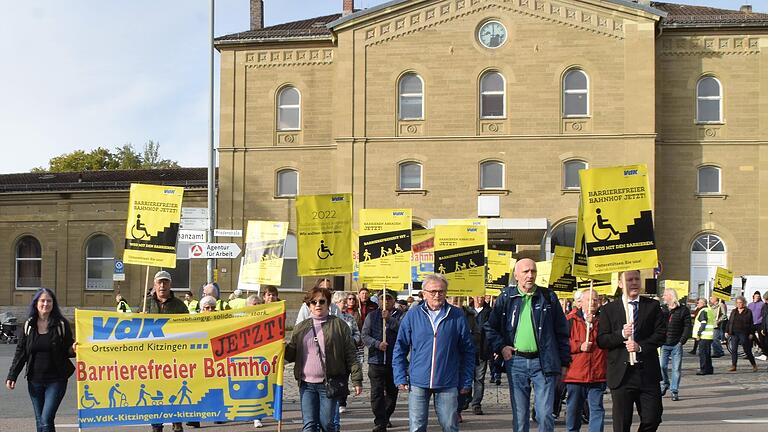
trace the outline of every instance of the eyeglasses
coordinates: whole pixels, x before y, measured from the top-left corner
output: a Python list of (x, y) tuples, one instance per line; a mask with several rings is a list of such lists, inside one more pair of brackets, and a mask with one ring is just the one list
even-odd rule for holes
[(316, 299), (318, 300), (312, 299), (314, 300), (310, 300), (309, 303), (314, 306), (314, 305), (318, 305), (322, 306), (326, 304), (326, 300), (324, 299)]
[(428, 293), (433, 296), (445, 295), (447, 291), (443, 290), (424, 290), (424, 292)]

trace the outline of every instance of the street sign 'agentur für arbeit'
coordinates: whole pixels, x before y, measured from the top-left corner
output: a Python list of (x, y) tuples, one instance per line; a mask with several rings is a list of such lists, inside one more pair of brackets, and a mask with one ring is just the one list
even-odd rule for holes
[(189, 256), (191, 258), (205, 259), (210, 258), (229, 259), (238, 257), (241, 251), (240, 247), (234, 243), (196, 243), (190, 247)]

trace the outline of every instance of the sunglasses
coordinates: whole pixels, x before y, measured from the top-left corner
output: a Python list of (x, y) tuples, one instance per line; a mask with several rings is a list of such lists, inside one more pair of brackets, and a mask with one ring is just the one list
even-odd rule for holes
[(313, 300), (315, 299), (309, 301), (309, 304), (313, 305), (318, 305), (322, 306), (326, 304), (326, 300), (324, 299)]

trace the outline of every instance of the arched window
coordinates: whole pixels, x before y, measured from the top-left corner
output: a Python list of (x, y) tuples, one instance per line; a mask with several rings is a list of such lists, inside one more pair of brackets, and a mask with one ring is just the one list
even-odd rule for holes
[(493, 71), (483, 74), (480, 80), (480, 114), (481, 118), (504, 118), (506, 114), (505, 108), (505, 78), (498, 72)]
[(41, 287), (42, 257), (42, 251), (40, 243), (35, 237), (29, 236), (25, 236), (17, 241), (15, 258), (16, 264), (16, 272), (15, 283), (16, 289), (36, 289)]
[(722, 267), (727, 268), (727, 254), (726, 247), (721, 238), (714, 234), (706, 233), (698, 236), (693, 242), (691, 246), (690, 265), (690, 290), (691, 296), (700, 297), (708, 297), (712, 289), (717, 267)]
[(114, 251), (114, 246), (112, 240), (108, 237), (104, 235), (96, 235), (89, 239), (86, 248), (86, 290), (113, 290)]
[(422, 165), (417, 162), (404, 162), (399, 165), (399, 172), (398, 189), (402, 190), (413, 189), (423, 189), (422, 182)]
[(295, 235), (288, 233), (284, 246), (282, 275), (281, 280), (280, 291), (284, 290), (295, 291), (302, 289), (301, 277), (298, 276), (297, 259), (297, 240)]
[(400, 78), (398, 87), (399, 95), (399, 120), (420, 120), (424, 118), (424, 104), (423, 81), (421, 77), (414, 73), (406, 73)]
[(720, 81), (716, 78), (711, 76), (705, 76), (700, 79), (697, 84), (697, 103), (696, 120), (700, 123), (718, 123), (722, 122), (722, 89)]
[(697, 193), (700, 194), (721, 194), (721, 170), (719, 167), (707, 165), (708, 166), (702, 166), (698, 168)]
[(579, 160), (568, 160), (563, 163), (563, 189), (571, 189), (576, 190), (580, 189), (580, 184), (579, 171), (583, 169), (587, 169), (588, 165), (585, 161)]
[(301, 107), (300, 103), (301, 97), (299, 91), (294, 87), (288, 86), (281, 89), (278, 95), (278, 110), (277, 114), (278, 122), (278, 130), (300, 130)]
[(571, 69), (563, 76), (563, 117), (581, 117), (589, 115), (589, 80), (587, 75), (582, 69)]
[(299, 187), (298, 171), (291, 169), (284, 169), (277, 172), (276, 179), (276, 196), (281, 197), (292, 197), (298, 195), (298, 185)]
[(504, 189), (505, 185), (505, 168), (503, 163), (498, 161), (487, 161), (480, 164), (480, 189)]
[(550, 252), (554, 254), (555, 247), (558, 246), (574, 247), (576, 231), (576, 221), (569, 221), (556, 226), (551, 232), (551, 245)]

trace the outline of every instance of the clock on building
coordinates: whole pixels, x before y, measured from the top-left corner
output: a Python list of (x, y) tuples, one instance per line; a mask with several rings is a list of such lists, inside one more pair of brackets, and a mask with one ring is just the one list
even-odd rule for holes
[(493, 20), (485, 22), (479, 29), (478, 36), (479, 41), (485, 48), (496, 48), (502, 45), (506, 41), (507, 35), (507, 31), (503, 24), (498, 21)]

